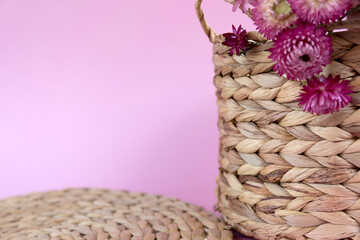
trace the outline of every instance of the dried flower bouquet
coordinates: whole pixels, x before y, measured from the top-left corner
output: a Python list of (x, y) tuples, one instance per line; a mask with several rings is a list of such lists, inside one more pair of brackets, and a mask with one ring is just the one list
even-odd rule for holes
[[(360, 8), (359, 1), (345, 0), (225, 0), (233, 4), (233, 12), (240, 8), (242, 12), (250, 16), (256, 26), (258, 31), (263, 34), (265, 38), (274, 42), (274, 46), (268, 50), (271, 52), (270, 58), (276, 63), (273, 69), (290, 80), (300, 81), (303, 86), (299, 99), (299, 105), (302, 106), (304, 111), (320, 115), (325, 114), (332, 113), (349, 104), (352, 100), (351, 94), (352, 88), (349, 80), (340, 80), (340, 76), (322, 76), (323, 68), (330, 64), (333, 49), (331, 36), (334, 33), (330, 30), (326, 30), (326, 25), (341, 21), (347, 16)], [(247, 38), (246, 31), (239, 26), (237, 29), (233, 25), (233, 32), (224, 34), (225, 40), (222, 44), (231, 48), (229, 54), (233, 55), (235, 52), (238, 56), (251, 47), (254, 42), (250, 43)]]

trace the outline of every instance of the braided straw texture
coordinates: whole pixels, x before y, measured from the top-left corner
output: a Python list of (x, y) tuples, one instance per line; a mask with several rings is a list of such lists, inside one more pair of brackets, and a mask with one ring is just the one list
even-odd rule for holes
[(336, 32), (332, 39), (334, 51), (331, 64), (323, 71), (328, 74), (340, 75), (342, 79), (350, 79), (354, 91), (352, 104), (334, 114), (318, 116), (303, 112), (296, 101), (301, 87), (298, 82), (287, 80), (272, 71), (274, 63), (268, 58), (270, 54), (268, 50), (272, 45), (255, 32), (249, 32), (248, 38), (263, 42), (239, 56), (228, 56), (228, 47), (221, 45), (222, 37), (218, 35), (214, 46), (215, 82), (218, 97), (220, 140), (220, 174), (218, 180), (218, 202), (217, 207), (221, 212), (226, 222), (241, 233), (261, 239), (360, 239), (360, 139), (360, 32)]
[(122, 191), (112, 191), (100, 189), (68, 189), (66, 190), (31, 194), (26, 196), (9, 198), (0, 201), (0, 240), (110, 240), (150, 240), (154, 239), (165, 240), (191, 239), (198, 240), (232, 240), (232, 231), (226, 230), (225, 224), (216, 217), (200, 207), (174, 199), (141, 193), (133, 193)]

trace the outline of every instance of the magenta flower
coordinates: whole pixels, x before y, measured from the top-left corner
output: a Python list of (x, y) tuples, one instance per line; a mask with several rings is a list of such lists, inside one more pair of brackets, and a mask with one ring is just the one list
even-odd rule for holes
[(351, 86), (349, 85), (350, 81), (346, 80), (340, 81), (340, 76), (336, 76), (334, 79), (331, 75), (328, 77), (321, 76), (320, 78), (315, 77), (307, 82), (307, 85), (303, 86), (301, 94), (299, 100), (300, 101), (299, 106), (303, 106), (303, 110), (312, 114), (316, 113), (317, 115), (324, 114), (332, 113), (348, 105), (350, 101), (351, 103), (352, 97), (347, 94), (352, 93)]
[(315, 24), (328, 23), (337, 20), (345, 15), (346, 11), (352, 7), (352, 0), (288, 0), (293, 10), (303, 21), (310, 22)]
[(233, 2), (234, 6), (233, 4), (233, 9), (234, 13), (239, 7), (241, 9), (243, 13), (245, 13), (249, 10), (251, 5), (253, 5), (256, 0), (226, 0), (228, 2)]
[(307, 24), (299, 23), (297, 28), (287, 29), (282, 32), (274, 43), (274, 47), (269, 50), (271, 53), (270, 58), (277, 62), (273, 69), (281, 75), (286, 74), (287, 78), (293, 80), (301, 80), (306, 79), (322, 71), (322, 66), (329, 64), (332, 51), (331, 37), (327, 36), (324, 28), (318, 28), (312, 24)]
[(227, 33), (223, 34), (225, 38), (225, 40), (226, 41), (222, 42), (223, 45), (231, 47), (230, 53), (228, 54), (233, 55), (234, 51), (238, 55), (243, 51), (245, 50), (247, 45), (248, 41), (246, 34), (246, 31), (241, 28), (241, 25), (240, 25), (237, 30), (234, 25), (232, 25), (233, 33)]
[(289, 3), (285, 0), (259, 0), (254, 4), (254, 8), (252, 11), (253, 20), (259, 31), (261, 33), (268, 39), (272, 39), (276, 37), (282, 30), (287, 28), (291, 26), (295, 23), (298, 18), (293, 12), (291, 8)]

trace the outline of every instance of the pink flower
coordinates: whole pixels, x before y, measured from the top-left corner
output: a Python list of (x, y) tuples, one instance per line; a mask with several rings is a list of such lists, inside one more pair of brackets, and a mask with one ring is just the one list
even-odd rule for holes
[(352, 97), (347, 94), (352, 93), (351, 86), (349, 85), (350, 81), (346, 80), (342, 80), (340, 83), (340, 76), (336, 76), (334, 79), (331, 75), (328, 77), (321, 76), (320, 78), (315, 77), (307, 82), (307, 85), (303, 86), (301, 94), (299, 100), (300, 101), (299, 106), (303, 106), (303, 110), (310, 113), (314, 114), (315, 113), (319, 115), (324, 114), (332, 113), (348, 105), (350, 101), (351, 103)]
[(281, 75), (286, 74), (287, 78), (293, 80), (301, 80), (306, 79), (322, 71), (322, 66), (329, 64), (332, 51), (331, 37), (327, 36), (324, 28), (318, 28), (312, 24), (307, 24), (299, 23), (297, 28), (287, 29), (282, 32), (274, 43), (274, 47), (269, 50), (271, 53), (270, 58), (277, 62), (273, 69), (277, 71)]
[(259, 0), (254, 4), (254, 8), (252, 11), (253, 20), (258, 29), (260, 33), (264, 34), (265, 38), (271, 39), (275, 38), (282, 30), (287, 28), (291, 26), (295, 23), (298, 18), (293, 12), (291, 8), (289, 3), (285, 0)]
[(315, 24), (328, 23), (332, 21), (335, 21), (344, 16), (347, 10), (349, 10), (352, 6), (352, 0), (288, 0), (294, 12), (304, 21), (310, 22)]
[(221, 43), (223, 44), (223, 45), (231, 47), (230, 53), (228, 54), (233, 55), (234, 51), (238, 55), (243, 51), (245, 50), (247, 45), (248, 41), (246, 34), (246, 30), (243, 30), (240, 25), (237, 30), (234, 25), (232, 25), (233, 33), (227, 33), (223, 34), (225, 38), (225, 41)]
[(249, 10), (251, 5), (253, 5), (256, 0), (226, 0), (228, 2), (233, 2), (234, 6), (233, 4), (233, 9), (234, 13), (239, 7), (241, 9), (243, 13), (245, 13)]

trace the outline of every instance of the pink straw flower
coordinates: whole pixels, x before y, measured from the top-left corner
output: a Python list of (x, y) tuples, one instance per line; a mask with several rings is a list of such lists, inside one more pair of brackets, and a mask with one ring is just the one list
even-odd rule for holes
[(287, 78), (293, 80), (303, 80), (321, 72), (322, 70), (322, 66), (329, 64), (332, 51), (331, 37), (327, 36), (324, 28), (318, 28), (312, 24), (307, 24), (299, 23), (298, 27), (291, 29), (287, 29), (282, 32), (274, 43), (274, 47), (269, 50), (271, 53), (270, 58), (277, 62), (273, 69), (277, 71), (281, 75), (286, 74)]
[(229, 54), (232, 55), (235, 51), (238, 56), (242, 51), (243, 51), (246, 49), (248, 41), (246, 34), (246, 30), (243, 30), (240, 24), (237, 30), (234, 25), (232, 25), (233, 33), (226, 33), (222, 35), (225, 37), (225, 41), (221, 43), (223, 44), (223, 45), (231, 47), (231, 49)]
[(320, 78), (315, 77), (307, 82), (307, 85), (303, 86), (301, 94), (299, 100), (300, 101), (299, 106), (303, 106), (303, 110), (312, 114), (316, 113), (318, 115), (332, 113), (335, 111), (339, 111), (339, 109), (344, 107), (350, 103), (353, 98), (347, 94), (352, 94), (351, 86), (349, 85), (350, 81), (346, 80), (340, 81), (340, 76), (336, 76), (334, 79), (331, 75), (328, 77), (321, 76)]
[(226, 0), (228, 2), (233, 2), (233, 10), (234, 12), (238, 9), (240, 8), (241, 9), (243, 13), (245, 13), (249, 10), (251, 5), (253, 5), (256, 0)]
[(293, 10), (303, 21), (310, 22), (316, 24), (327, 23), (335, 21), (344, 16), (347, 10), (349, 10), (352, 6), (352, 0), (288, 0)]
[(252, 11), (253, 20), (258, 29), (260, 33), (264, 34), (265, 38), (271, 39), (275, 38), (282, 30), (287, 28), (291, 26), (295, 23), (298, 18), (293, 12), (291, 8), (289, 3), (285, 0), (259, 0), (254, 4), (254, 8)]

